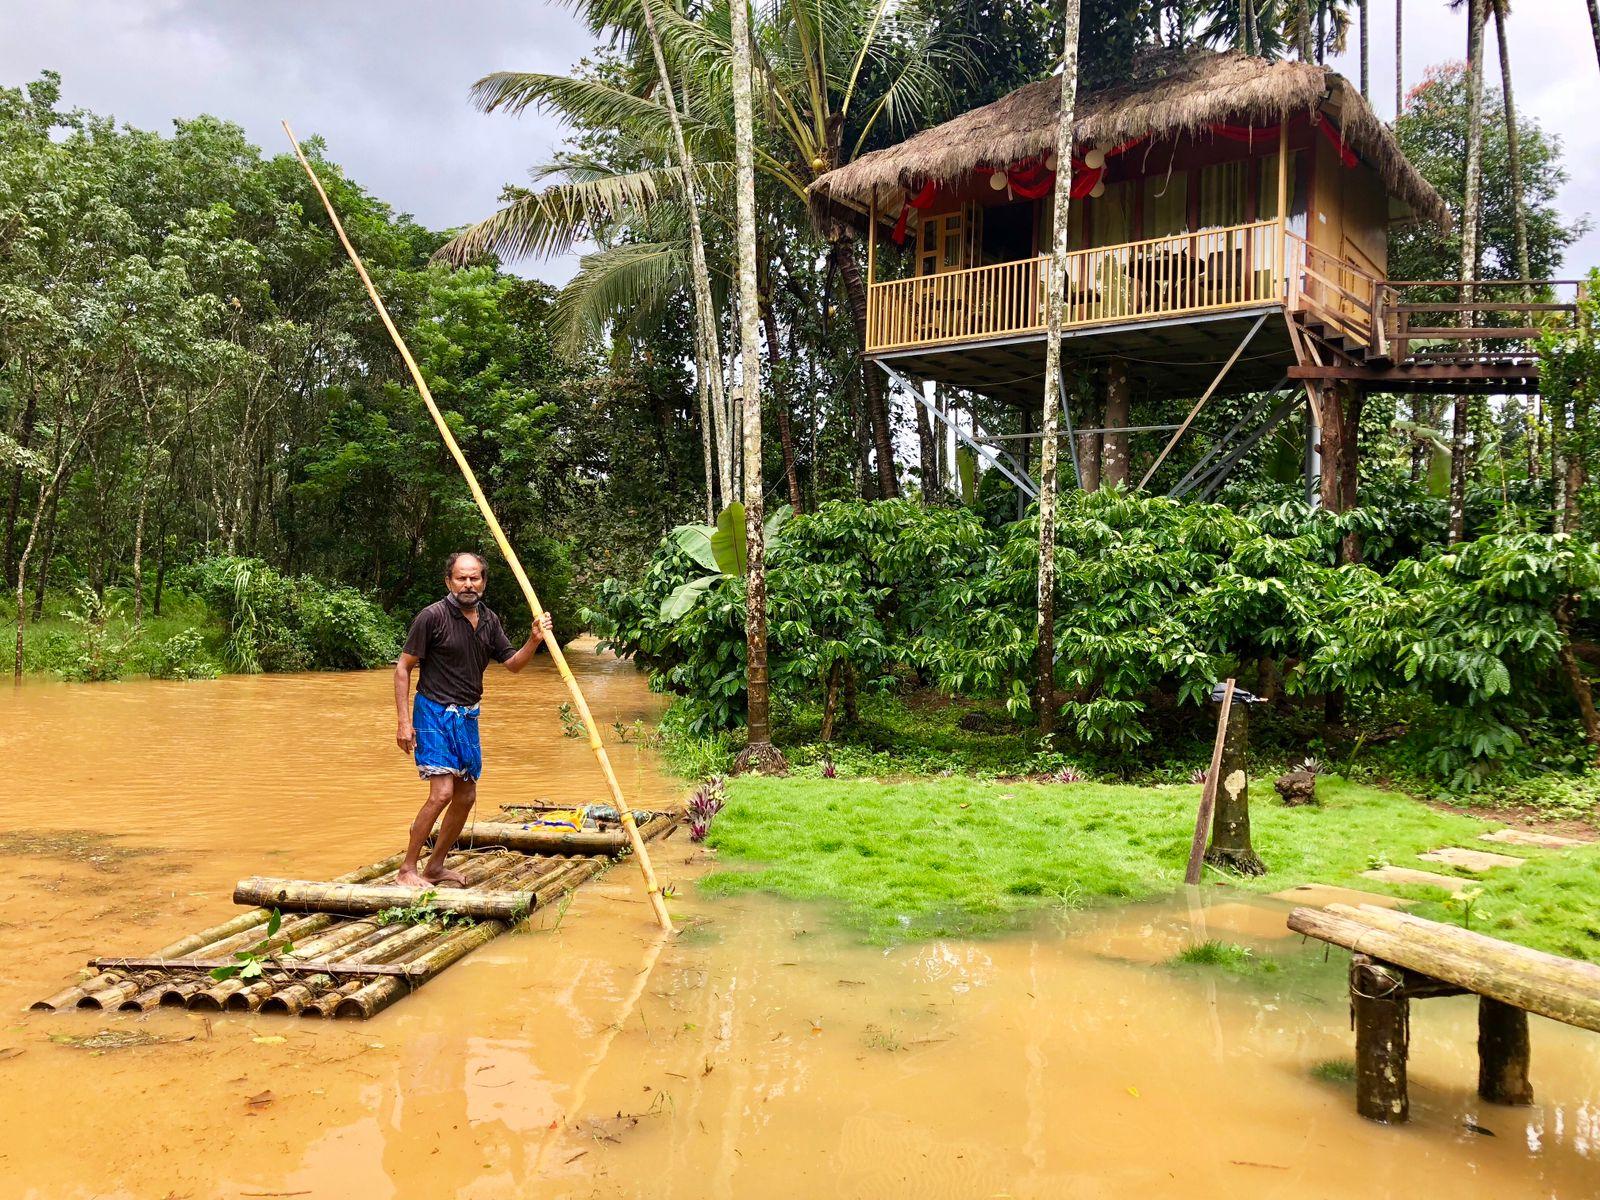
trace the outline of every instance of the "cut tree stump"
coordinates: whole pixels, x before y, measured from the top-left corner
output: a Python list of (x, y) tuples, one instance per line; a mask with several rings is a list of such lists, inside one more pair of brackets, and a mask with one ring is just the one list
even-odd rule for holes
[(1418, 855), (1419, 860), (1440, 863), (1479, 874), (1499, 868), (1518, 868), (1525, 864), (1525, 859), (1507, 855), (1461, 847), (1446, 847)]

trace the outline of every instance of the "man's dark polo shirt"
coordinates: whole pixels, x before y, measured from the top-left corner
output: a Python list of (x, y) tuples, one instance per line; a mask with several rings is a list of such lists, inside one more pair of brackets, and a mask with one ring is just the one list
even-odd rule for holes
[(421, 609), (412, 623), (402, 651), (421, 660), (417, 691), (440, 705), (477, 705), (482, 695), (482, 677), (491, 658), (503, 663), (516, 653), (498, 616), (481, 602), (476, 606), (479, 619), (476, 629), (452, 598), (446, 598)]

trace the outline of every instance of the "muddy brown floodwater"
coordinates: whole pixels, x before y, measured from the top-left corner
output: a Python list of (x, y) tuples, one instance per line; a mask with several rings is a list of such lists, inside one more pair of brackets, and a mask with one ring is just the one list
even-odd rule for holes
[[(1217, 894), (1203, 916), (1208, 934), (1250, 945), (1280, 969), (1245, 980), (1162, 961), (1196, 935), (1182, 903), (1042, 916), (1031, 931), (997, 939), (869, 948), (832, 929), (821, 912), (762, 897), (702, 898), (691, 885), (706, 861), (678, 834), (655, 851), (685, 934), (659, 942), (627, 865), (582, 890), (564, 918), (494, 942), (370, 1022), (346, 1024), (229, 1014), (27, 1013), (94, 954), (142, 953), (227, 915), (232, 882), (253, 872), (325, 878), (396, 850), (420, 789), (394, 744), (387, 672), (79, 686), (38, 682), (0, 690), (0, 851), (0, 1198), (308, 1196), (314, 1198), (565, 1197), (1270, 1198), (1600, 1197), (1600, 1039), (1533, 1018), (1534, 1107), (1497, 1109), (1475, 1099), (1474, 1010), (1467, 999), (1428, 1000), (1413, 1009), (1413, 1124), (1393, 1131), (1357, 1119), (1349, 1084), (1314, 1077), (1315, 1064), (1351, 1055), (1340, 963), (1283, 935), (1284, 905)], [(560, 735), (558, 680), (544, 663), (529, 676), (491, 676), (485, 707), (485, 807), (530, 796), (582, 803), (602, 793), (585, 742)], [(579, 651), (572, 657), (602, 724), (653, 718), (660, 706), (631, 668)], [(614, 749), (627, 794), (641, 806), (675, 803), (682, 790), (632, 743)]]

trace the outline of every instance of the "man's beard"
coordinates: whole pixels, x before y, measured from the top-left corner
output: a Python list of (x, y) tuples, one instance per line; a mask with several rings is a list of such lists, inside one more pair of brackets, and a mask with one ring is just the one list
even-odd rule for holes
[(462, 607), (469, 608), (475, 607), (481, 598), (478, 593), (470, 591), (464, 591), (455, 593), (456, 600)]

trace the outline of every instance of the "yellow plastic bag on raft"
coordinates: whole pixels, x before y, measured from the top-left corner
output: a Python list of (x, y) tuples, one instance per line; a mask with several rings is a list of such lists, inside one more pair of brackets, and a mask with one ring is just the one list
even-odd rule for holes
[(582, 808), (571, 810), (554, 810), (541, 813), (529, 823), (534, 826), (547, 827), (576, 832), (583, 830), (584, 816)]

